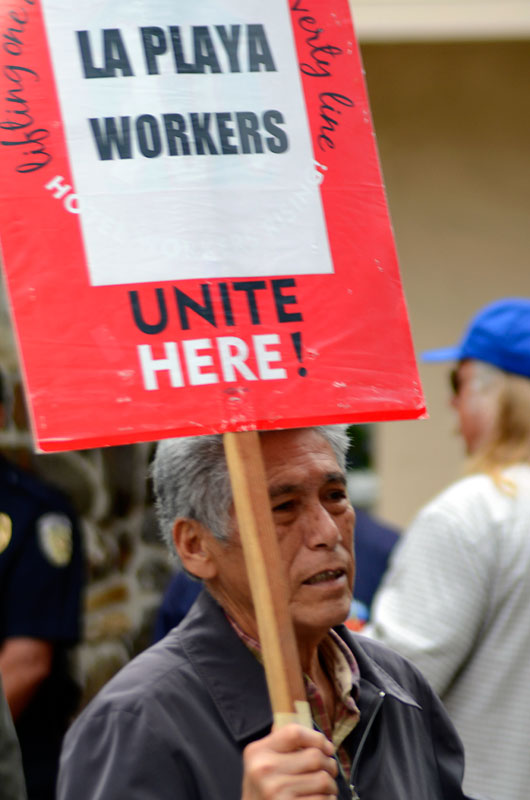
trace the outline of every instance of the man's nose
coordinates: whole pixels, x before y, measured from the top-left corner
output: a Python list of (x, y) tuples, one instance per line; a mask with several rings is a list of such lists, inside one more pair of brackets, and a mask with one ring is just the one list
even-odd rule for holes
[(341, 534), (336, 518), (320, 503), (316, 503), (308, 513), (305, 523), (306, 526), (305, 537), (307, 545), (311, 548), (334, 548), (340, 540)]

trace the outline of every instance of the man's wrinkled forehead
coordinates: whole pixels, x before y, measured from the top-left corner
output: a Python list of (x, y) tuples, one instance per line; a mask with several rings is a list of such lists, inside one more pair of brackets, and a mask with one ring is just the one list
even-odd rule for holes
[(260, 436), (269, 493), (272, 497), (291, 491), (299, 491), (309, 484), (326, 484), (332, 482), (346, 485), (346, 479), (343, 471), (337, 462), (337, 458), (331, 446), (321, 433), (313, 429), (293, 429), (282, 431), (266, 432)]

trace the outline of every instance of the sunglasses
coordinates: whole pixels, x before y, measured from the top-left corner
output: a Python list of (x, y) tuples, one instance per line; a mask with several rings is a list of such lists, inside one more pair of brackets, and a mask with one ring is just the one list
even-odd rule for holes
[(449, 376), (450, 385), (454, 396), (458, 396), (462, 385), (462, 380), (457, 368), (455, 368), (450, 371)]

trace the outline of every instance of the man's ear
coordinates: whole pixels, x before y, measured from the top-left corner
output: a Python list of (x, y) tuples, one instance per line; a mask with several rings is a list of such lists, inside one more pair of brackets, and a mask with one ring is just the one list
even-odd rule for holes
[(173, 540), (177, 551), (184, 567), (189, 573), (204, 581), (210, 580), (217, 575), (217, 564), (211, 553), (209, 545), (212, 535), (205, 527), (195, 520), (187, 518), (179, 518), (174, 522), (173, 533)]

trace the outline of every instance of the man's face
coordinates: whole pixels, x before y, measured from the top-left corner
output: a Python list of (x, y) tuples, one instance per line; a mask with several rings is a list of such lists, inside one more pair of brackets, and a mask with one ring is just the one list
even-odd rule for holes
[(456, 384), (452, 404), (458, 415), (459, 426), (458, 431), (464, 440), (468, 455), (475, 453), (487, 440), (493, 431), (496, 415), (496, 393), (494, 387), (485, 387), (481, 385), (481, 379), (477, 362), (470, 360), (465, 360), (459, 364), (455, 372)]
[[(321, 636), (331, 627), (345, 620), (350, 606), (354, 575), (353, 534), (355, 514), (346, 494), (345, 478), (329, 445), (318, 433), (306, 430), (268, 432), (260, 436), (272, 512), (289, 589), (289, 605), (299, 642)], [(217, 574), (212, 584), (212, 588), (227, 610), (248, 633), (254, 634), (252, 602), (236, 522), (235, 529), (229, 544), (215, 543), (214, 552), (217, 562)]]

